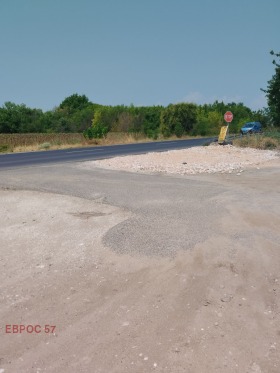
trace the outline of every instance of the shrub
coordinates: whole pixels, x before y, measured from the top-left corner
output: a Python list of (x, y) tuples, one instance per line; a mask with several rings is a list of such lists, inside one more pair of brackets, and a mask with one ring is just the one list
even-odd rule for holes
[(273, 138), (266, 137), (262, 139), (260, 143), (261, 149), (276, 149), (279, 145), (279, 141), (277, 141), (277, 140)]
[(83, 131), (83, 136), (86, 137), (84, 138), (89, 140), (93, 139), (93, 136), (91, 127), (87, 128), (87, 129)]
[(266, 150), (265, 149), (269, 150), (276, 149), (280, 147), (280, 139), (278, 139), (260, 135), (255, 135), (251, 136), (247, 135), (249, 136), (243, 136), (240, 138), (233, 141), (233, 144), (237, 146), (244, 147), (248, 147), (260, 149)]
[[(183, 128), (183, 132), (190, 132), (195, 124), (197, 119), (197, 107), (195, 104), (187, 103), (181, 103), (179, 104), (171, 104), (162, 110), (160, 119), (161, 123), (160, 128), (163, 135), (167, 138), (171, 134), (175, 133), (175, 129), (176, 125), (180, 124)], [(180, 130), (178, 126), (178, 132), (181, 132), (181, 128)]]
[(177, 137), (180, 138), (183, 136), (184, 130), (184, 129), (181, 123), (176, 123), (175, 127), (174, 128), (174, 132)]
[(270, 128), (265, 131), (265, 136), (268, 137), (276, 139), (280, 141), (280, 132), (272, 128)]
[(95, 123), (89, 128), (83, 132), (83, 134), (85, 138), (90, 140), (94, 138), (105, 138), (108, 132), (108, 127), (105, 126), (99, 123)]
[(9, 145), (0, 145), (0, 153), (3, 152), (7, 152), (11, 150)]
[(191, 135), (196, 136), (201, 135), (199, 136), (204, 136), (209, 135), (209, 125), (207, 121), (208, 120), (199, 119), (199, 120), (194, 126), (193, 130), (191, 131)]
[(45, 142), (39, 145), (39, 149), (45, 149), (46, 150), (50, 148), (51, 147), (51, 143), (47, 142)]
[(151, 138), (155, 140), (157, 140), (159, 135), (158, 130), (156, 130), (148, 129), (146, 132), (147, 137)]

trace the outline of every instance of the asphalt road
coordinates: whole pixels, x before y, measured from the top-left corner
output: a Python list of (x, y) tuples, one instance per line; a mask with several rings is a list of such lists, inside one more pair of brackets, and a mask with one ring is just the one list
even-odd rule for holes
[(98, 146), (83, 148), (68, 149), (48, 151), (32, 152), (20, 153), (4, 154), (0, 155), (0, 168), (10, 168), (45, 164), (91, 160), (108, 158), (118, 156), (133, 154), (140, 154), (150, 152), (155, 152), (179, 149), (203, 145), (205, 143), (213, 138), (204, 138), (202, 139), (194, 139), (170, 141), (154, 142), (119, 145), (105, 146)]

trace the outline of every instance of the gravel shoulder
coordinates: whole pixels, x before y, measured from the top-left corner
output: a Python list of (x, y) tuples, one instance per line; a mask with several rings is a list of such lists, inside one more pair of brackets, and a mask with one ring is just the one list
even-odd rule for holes
[(249, 148), (240, 148), (229, 145), (221, 146), (217, 144), (201, 147), (196, 147), (180, 150), (175, 150), (164, 152), (159, 152), (136, 155), (100, 160), (92, 162), (85, 162), (81, 167), (89, 168), (97, 166), (108, 169), (121, 170), (133, 172), (189, 175), (205, 173), (230, 173), (243, 170), (244, 168), (257, 167), (265, 162), (275, 159), (279, 157), (279, 152), (275, 151), (260, 150)]
[[(139, 373), (153, 372), (174, 373), (192, 372), (197, 373), (280, 373), (280, 288), (279, 225), (280, 162), (278, 156), (274, 159), (252, 165), (243, 172), (205, 173), (186, 175), (155, 175), (113, 171), (87, 164), (54, 166), (2, 171), (0, 182), (0, 285), (1, 292), (0, 325), (0, 373), (58, 372)], [(40, 325), (56, 325), (55, 333), (10, 334), (4, 331), (9, 324)]]

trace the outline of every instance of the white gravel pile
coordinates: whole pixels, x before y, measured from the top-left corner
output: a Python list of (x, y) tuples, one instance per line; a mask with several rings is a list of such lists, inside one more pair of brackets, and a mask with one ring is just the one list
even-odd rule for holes
[(108, 169), (131, 171), (132, 172), (178, 174), (182, 175), (189, 174), (214, 173), (230, 173), (234, 171), (241, 171), (245, 168), (251, 166), (257, 166), (262, 163), (279, 157), (279, 153), (275, 151), (253, 149), (251, 148), (240, 148), (229, 145), (225, 146), (219, 146), (213, 145), (202, 147), (195, 147), (186, 149), (163, 152), (157, 152), (140, 155), (135, 155), (119, 157), (91, 162), (87, 162), (83, 167), (96, 166)]

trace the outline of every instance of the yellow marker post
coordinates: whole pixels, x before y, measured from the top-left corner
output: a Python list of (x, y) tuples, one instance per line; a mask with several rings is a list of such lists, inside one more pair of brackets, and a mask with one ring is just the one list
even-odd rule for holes
[(218, 143), (221, 144), (225, 142), (225, 140), (227, 133), (228, 129), (228, 125), (224, 126), (222, 126), (220, 132), (218, 139)]

